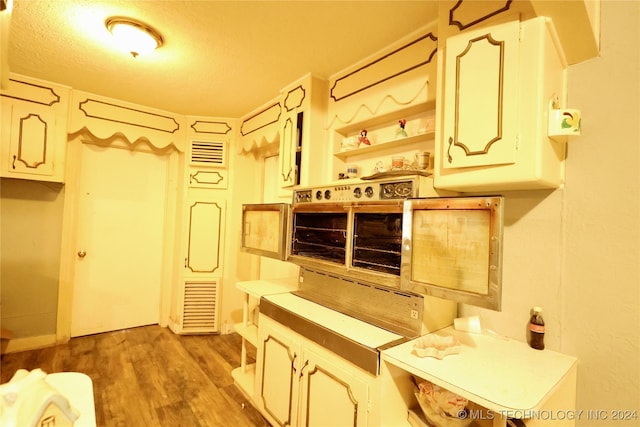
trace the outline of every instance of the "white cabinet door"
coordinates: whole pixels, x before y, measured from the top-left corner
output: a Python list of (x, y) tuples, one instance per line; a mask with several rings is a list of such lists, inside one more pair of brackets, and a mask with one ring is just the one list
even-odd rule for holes
[(286, 114), (282, 122), (280, 140), (280, 157), (278, 178), (281, 187), (290, 187), (299, 183), (298, 177), (300, 164), (296, 160), (296, 156), (300, 154), (301, 147), (299, 143), (299, 136), (301, 129), (298, 128), (298, 115), (295, 110)]
[(223, 232), (225, 224), (225, 201), (210, 194), (205, 190), (200, 191), (194, 190), (189, 196), (186, 208), (186, 230), (185, 255), (184, 259), (185, 277), (219, 277), (222, 273), (222, 262)]
[(357, 378), (348, 371), (313, 351), (311, 347), (304, 347), (304, 361), (301, 373), (303, 379), (300, 397), (300, 426), (321, 427), (327, 426), (344, 427), (367, 426), (368, 400), (368, 387), (367, 383)]
[(4, 157), (2, 161), (3, 176), (32, 179), (40, 179), (53, 176), (56, 144), (56, 117), (51, 108), (34, 104), (26, 106), (18, 103), (13, 105), (4, 102), (2, 106), (3, 112), (3, 135), (2, 140)]
[(566, 65), (551, 19), (541, 17), (523, 21), (514, 21), (478, 30), (461, 33), (448, 39), (444, 53), (438, 53), (446, 58), (441, 71), (445, 81), (439, 103), (442, 127), (437, 132), (434, 181), (435, 188), (459, 191), (492, 191), (558, 188), (564, 182), (564, 165), (566, 154), (566, 143), (548, 138), (548, 118), (551, 106), (557, 104), (563, 109), (566, 103)]
[(445, 85), (443, 147), (444, 155), (442, 160), (444, 168), (455, 168), (513, 163), (515, 159), (518, 111), (517, 107), (518, 45), (519, 21), (514, 21), (505, 24), (463, 34), (449, 38), (446, 45), (446, 81)]
[(257, 366), (256, 373), (257, 377), (256, 400), (260, 409), (272, 425), (285, 426), (297, 426), (298, 403), (301, 363), (301, 347), (299, 342), (295, 339), (295, 335), (277, 323), (264, 316), (260, 316), (259, 338), (257, 352)]
[(259, 321), (259, 334), (256, 370), (257, 379), (256, 398), (258, 408), (273, 425), (286, 426), (305, 426), (314, 427), (337, 426), (354, 427), (367, 425), (369, 385), (366, 379), (359, 377), (356, 368), (334, 354), (267, 317), (261, 314)]

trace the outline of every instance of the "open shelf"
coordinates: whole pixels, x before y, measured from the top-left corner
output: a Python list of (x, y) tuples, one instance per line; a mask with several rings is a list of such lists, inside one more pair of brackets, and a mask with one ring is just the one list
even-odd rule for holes
[(255, 366), (256, 364), (251, 364), (244, 367), (239, 367), (235, 369), (231, 372), (232, 377), (235, 383), (242, 392), (247, 396), (252, 399), (254, 395)]
[(334, 153), (334, 156), (344, 160), (352, 156), (368, 154), (387, 149), (407, 145), (425, 140), (433, 139), (435, 136), (435, 131), (429, 131), (424, 133), (412, 136), (391, 140), (357, 148), (355, 149), (338, 152)]
[(234, 329), (241, 337), (245, 339), (255, 347), (257, 342), (258, 336), (258, 329), (256, 325), (252, 324), (248, 324), (246, 325), (242, 323), (234, 324)]

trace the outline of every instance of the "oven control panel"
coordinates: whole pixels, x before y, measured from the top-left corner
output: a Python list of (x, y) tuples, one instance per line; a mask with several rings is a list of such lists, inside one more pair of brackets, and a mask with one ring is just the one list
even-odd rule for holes
[(382, 181), (367, 181), (356, 183), (337, 184), (332, 186), (315, 187), (295, 190), (293, 196), (293, 204), (310, 203), (325, 203), (369, 201), (389, 201), (409, 198), (418, 196), (417, 192), (418, 188), (417, 182), (412, 178)]

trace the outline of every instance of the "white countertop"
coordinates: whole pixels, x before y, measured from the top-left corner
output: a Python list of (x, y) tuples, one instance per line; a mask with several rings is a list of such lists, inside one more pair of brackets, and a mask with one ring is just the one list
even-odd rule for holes
[(461, 343), (461, 353), (447, 356), (441, 360), (430, 357), (420, 358), (412, 352), (416, 339), (383, 351), (382, 360), (397, 366), (418, 377), (432, 382), (496, 412), (538, 410), (577, 362), (576, 358), (546, 349), (541, 351), (532, 349), (525, 343), (486, 332), (479, 334), (456, 331), (452, 326), (433, 333), (442, 336), (455, 336)]
[(300, 316), (337, 333), (354, 341), (371, 348), (376, 348), (388, 343), (402, 338), (402, 336), (341, 313), (290, 293), (281, 293), (272, 295), (265, 296), (266, 299)]
[(290, 292), (297, 289), (297, 277), (290, 278), (267, 280), (262, 279), (249, 281), (242, 281), (237, 283), (236, 287), (240, 290), (254, 297), (259, 298), (263, 296), (268, 295)]

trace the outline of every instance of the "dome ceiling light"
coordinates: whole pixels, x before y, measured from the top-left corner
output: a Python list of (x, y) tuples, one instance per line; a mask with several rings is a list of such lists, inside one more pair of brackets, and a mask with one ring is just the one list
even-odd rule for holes
[(131, 18), (121, 17), (110, 17), (105, 22), (106, 27), (112, 35), (116, 44), (124, 50), (130, 53), (134, 58), (138, 56), (151, 52), (162, 45), (164, 41), (162, 35), (156, 30), (150, 26), (144, 23)]

